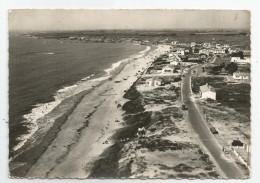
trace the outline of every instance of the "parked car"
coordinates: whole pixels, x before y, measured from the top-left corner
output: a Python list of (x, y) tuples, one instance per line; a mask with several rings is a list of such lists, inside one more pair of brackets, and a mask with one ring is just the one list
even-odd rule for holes
[(187, 110), (188, 108), (184, 103), (182, 106), (182, 110)]
[(218, 131), (214, 128), (216, 127), (211, 127), (210, 130), (212, 134), (218, 134)]

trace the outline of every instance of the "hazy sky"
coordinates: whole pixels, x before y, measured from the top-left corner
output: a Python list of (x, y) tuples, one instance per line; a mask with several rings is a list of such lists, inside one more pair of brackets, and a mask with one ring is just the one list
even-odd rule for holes
[(32, 10), (34, 9), (26, 10), (10, 10), (9, 15), (9, 30), (32, 30), (74, 30), (97, 29), (179, 29), (183, 28), (187, 29), (212, 28), (240, 28), (250, 29), (250, 14), (248, 11), (240, 10), (61, 10), (48, 10), (44, 9)]

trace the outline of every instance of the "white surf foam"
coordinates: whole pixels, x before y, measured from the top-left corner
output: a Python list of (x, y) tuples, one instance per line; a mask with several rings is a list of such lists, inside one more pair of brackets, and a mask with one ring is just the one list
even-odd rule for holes
[(122, 64), (122, 59), (121, 61), (119, 61), (115, 63), (113, 63), (111, 67), (107, 69), (104, 70), (108, 75), (115, 69), (120, 66), (121, 62)]
[(150, 46), (147, 46), (145, 50), (141, 51), (140, 51), (138, 55), (130, 56), (130, 58), (128, 58), (124, 59), (112, 64), (113, 65), (109, 68), (104, 70), (109, 76), (110, 74), (110, 73), (118, 67), (119, 67), (121, 63), (130, 60), (128, 59), (138, 58), (142, 57), (145, 53), (149, 51), (151, 48)]
[[(30, 113), (23, 116), (26, 119), (21, 123), (24, 123), (29, 129), (27, 134), (24, 134), (16, 138), (19, 142), (14, 148), (13, 146), (13, 150), (16, 151), (22, 147), (26, 142), (38, 129), (38, 127), (37, 120), (43, 117), (49, 113), (63, 101), (64, 99), (76, 94), (80, 92), (85, 90), (87, 88), (80, 86), (85, 84), (85, 82), (80, 81), (75, 84), (71, 86), (67, 86), (57, 91), (55, 96), (54, 97), (54, 101), (48, 103), (38, 104), (32, 109)], [(85, 77), (89, 79), (95, 75), (96, 74), (92, 74), (92, 75)], [(51, 123), (47, 124), (46, 125), (46, 129), (53, 124)], [(103, 78), (97, 78), (97, 80), (95, 81), (103, 80)], [(51, 118), (50, 121), (52, 121)]]
[(94, 82), (98, 81), (102, 81), (107, 79), (111, 76), (107, 75), (102, 77), (101, 77), (90, 80), (90, 81)]
[(150, 50), (152, 48), (149, 46), (147, 46), (145, 50), (138, 52), (141, 54), (143, 54)]
[[(92, 83), (96, 83), (92, 85), (96, 85), (100, 82), (109, 78), (112, 71), (118, 67), (119, 67), (122, 62), (127, 61), (130, 59), (128, 58), (119, 61), (115, 63), (113, 63), (111, 67), (105, 70), (107, 74), (104, 76), (90, 80), (90, 78), (94, 76), (96, 74), (93, 74), (84, 78), (83, 78), (74, 85), (70, 86), (67, 86), (57, 91), (55, 97), (54, 95), (55, 100), (51, 102), (42, 104), (38, 104), (32, 109), (31, 113), (27, 114), (23, 116), (25, 118), (24, 122), (29, 129), (27, 134), (22, 135), (16, 138), (20, 141), (12, 150), (16, 151), (22, 147), (25, 143), (38, 129), (38, 127), (37, 120), (43, 117), (49, 113), (56, 107), (66, 98), (76, 94), (86, 89), (86, 88), (79, 85), (84, 85), (84, 84), (89, 81)], [(147, 46), (145, 50), (139, 52), (139, 55), (129, 58), (137, 58), (142, 57), (145, 53), (151, 49), (151, 47)], [(45, 53), (48, 54), (55, 54), (53, 53)], [(46, 126), (47, 130), (48, 126)], [(48, 124), (51, 125), (53, 124)]]

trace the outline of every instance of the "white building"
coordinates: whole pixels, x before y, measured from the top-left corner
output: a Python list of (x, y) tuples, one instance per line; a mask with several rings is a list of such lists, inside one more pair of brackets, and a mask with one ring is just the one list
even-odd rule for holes
[(151, 78), (147, 79), (145, 83), (146, 87), (150, 87), (159, 86), (162, 84), (162, 80), (160, 79), (154, 78)]
[(223, 48), (222, 47), (221, 44), (216, 44), (216, 48), (219, 49)]
[(191, 47), (192, 47), (196, 46), (196, 42), (191, 42)]
[(170, 65), (174, 65), (175, 66), (180, 65), (180, 62), (176, 61), (172, 61), (171, 60)]
[(214, 49), (213, 52), (213, 54), (225, 54), (225, 49)]
[(239, 61), (240, 57), (231, 57), (230, 63), (231, 62), (232, 62), (236, 63), (238, 59)]
[(216, 100), (216, 93), (215, 89), (211, 86), (207, 84), (206, 85), (200, 86), (200, 90), (201, 98), (204, 99), (209, 99), (207, 98), (211, 99)]
[(210, 48), (211, 46), (211, 44), (209, 43), (203, 43), (203, 47), (206, 48)]
[(233, 79), (237, 81), (246, 81), (250, 79), (250, 73), (242, 72), (237, 72), (233, 73)]
[(229, 44), (225, 44), (224, 43), (223, 48), (229, 48), (230, 47)]
[(239, 57), (231, 57), (231, 61), (229, 62), (233, 62), (239, 65), (242, 65), (251, 64), (251, 58), (245, 57), (242, 59)]
[(179, 55), (185, 55), (185, 49), (183, 48), (177, 48), (177, 52), (175, 52)]

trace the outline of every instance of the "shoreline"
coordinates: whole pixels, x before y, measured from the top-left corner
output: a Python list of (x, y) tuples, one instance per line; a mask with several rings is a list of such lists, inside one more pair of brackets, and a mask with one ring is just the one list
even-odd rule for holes
[[(10, 89), (14, 88), (16, 92), (11, 92), (12, 98), (10, 102), (10, 133), (10, 157), (16, 154), (23, 145), (27, 139), (31, 138), (37, 129), (38, 122), (37, 120), (49, 113), (63, 100), (68, 97), (67, 93), (73, 93), (74, 89), (69, 87), (82, 84), (80, 83), (101, 77), (106, 74), (105, 69), (110, 68), (111, 64), (130, 57), (131, 56), (138, 53), (146, 48), (145, 46), (133, 46), (133, 44), (126, 44), (122, 43), (113, 45), (104, 43), (104, 46), (100, 44), (84, 43), (79, 50), (79, 52), (75, 49), (71, 54), (69, 47), (71, 46), (77, 48), (78, 44), (67, 42), (63, 45), (59, 41), (52, 39), (45, 42), (39, 40), (35, 40), (31, 43), (38, 45), (47, 44), (44, 46), (34, 50), (33, 54), (36, 58), (50, 60), (54, 60), (51, 65), (47, 65), (51, 69), (45, 69), (53, 76), (52, 81), (48, 83), (50, 79), (42, 74), (26, 74), (24, 75), (26, 79), (19, 80), (20, 84), (25, 83), (22, 85), (18, 85), (16, 90), (15, 88), (17, 84), (15, 78), (20, 77), (15, 75), (18, 68), (16, 68), (13, 60), (10, 61), (11, 65), (10, 74), (11, 72)], [(72, 54), (68, 59), (70, 59), (64, 66), (64, 69), (72, 68), (68, 74), (63, 74), (62, 69), (63, 67), (59, 67), (57, 74), (55, 74), (55, 59), (60, 63), (64, 56), (64, 55)], [(17, 42), (27, 41), (31, 42), (28, 37), (18, 36), (10, 36), (11, 50), (15, 51), (14, 46)], [(84, 57), (77, 60), (78, 54), (83, 52)], [(57, 46), (62, 46), (57, 50), (52, 47), (53, 43)], [(93, 49), (97, 50), (95, 55), (88, 51)], [(54, 56), (40, 56), (45, 54), (49, 55), (52, 51)], [(75, 63), (69, 61), (75, 57)], [(19, 62), (22, 66), (26, 66), (23, 62)], [(41, 95), (38, 95), (37, 91), (41, 91)], [(27, 82), (30, 78), (33, 82)], [(28, 94), (32, 90), (32, 95)], [(14, 37), (23, 37), (18, 39)], [(23, 58), (20, 61), (27, 60)], [(48, 85), (49, 87), (44, 87), (44, 85)], [(40, 86), (40, 82), (45, 84), (41, 85)], [(27, 53), (25, 49), (23, 53)], [(109, 54), (105, 53), (109, 50)], [(80, 67), (81, 63), (84, 67)], [(18, 101), (18, 105), (14, 104)], [(25, 103), (23, 106), (23, 100)]]
[[(123, 100), (122, 97), (124, 93), (124, 88), (131, 86), (133, 82), (135, 82), (137, 78), (132, 71), (137, 71), (143, 67), (147, 67), (147, 63), (151, 61), (151, 56), (146, 56), (153, 52), (154, 56), (159, 54), (155, 51), (159, 48), (155, 49), (151, 49), (149, 53), (145, 53), (141, 58), (128, 60), (125, 64), (121, 64), (113, 74), (115, 74), (112, 81), (108, 80), (101, 85), (96, 87), (93, 91), (83, 97), (81, 101), (74, 110), (67, 121), (61, 126), (61, 130), (56, 137), (37, 161), (31, 168), (26, 177), (48, 177), (50, 178), (61, 177), (73, 172), (66, 169), (68, 168), (67, 163), (71, 164), (71, 169), (75, 165), (75, 170), (80, 177), (86, 177), (85, 171), (82, 172), (82, 161), (91, 161), (97, 154), (101, 154), (110, 144), (101, 144), (114, 133), (115, 129), (121, 128), (122, 124), (115, 123), (115, 117), (122, 121), (122, 113), (121, 109), (117, 108), (115, 104), (115, 101)], [(117, 95), (103, 96), (101, 98), (99, 94), (103, 91), (107, 91), (107, 88), (112, 86), (118, 94)], [(125, 73), (126, 72), (132, 75), (125, 82), (124, 80), (120, 83), (115, 83), (115, 80), (122, 77)], [(136, 66), (134, 62), (140, 62), (142, 66)], [(84, 128), (86, 120), (89, 127)], [(45, 164), (47, 158), (50, 163)], [(77, 163), (78, 157), (82, 160)], [(53, 148), (58, 149), (53, 153)], [(103, 118), (107, 117), (108, 121), (104, 120)], [(78, 130), (80, 130), (80, 134), (78, 134)], [(60, 167), (65, 166), (65, 169)], [(93, 142), (95, 138), (95, 144)], [(86, 147), (88, 148), (86, 153)], [(78, 148), (81, 150), (76, 150)]]
[[(66, 120), (64, 116), (68, 117), (70, 112), (74, 112), (73, 111), (79, 102), (80, 103), (83, 97), (89, 93), (93, 92), (96, 88), (101, 86), (108, 81), (108, 77), (113, 77), (118, 73), (120, 73), (123, 68), (136, 57), (140, 57), (140, 54), (144, 54), (142, 56), (146, 55), (148, 53), (143, 53), (149, 51), (148, 47), (146, 47), (146, 49), (125, 59), (119, 61), (120, 63), (117, 67), (113, 68), (110, 73), (93, 79), (88, 80), (84, 83), (89, 83), (89, 85), (95, 84), (94, 85), (96, 86), (91, 86), (88, 88), (84, 90), (66, 98), (59, 103), (49, 114), (55, 112), (53, 113), (57, 112), (55, 110), (65, 103), (66, 103), (66, 101), (72, 100), (74, 104), (69, 104), (72, 105), (67, 110), (63, 112), (61, 116), (57, 117), (52, 124), (52, 125), (48, 131), (43, 135), (45, 136), (40, 139), (40, 143), (36, 144), (32, 149), (28, 147), (32, 141), (28, 140), (29, 141), (25, 143), (23, 151), (19, 152), (19, 149), (17, 155), (13, 157), (8, 157), (10, 158), (9, 160), (10, 174), (18, 174), (18, 176), (23, 176), (26, 172), (22, 169), (27, 169), (35, 163), (40, 156), (40, 154), (43, 154), (45, 151), (41, 150), (41, 153), (37, 152), (39, 153), (34, 154), (35, 157), (34, 160), (29, 163), (26, 163), (22, 162), (23, 158), (26, 157), (27, 153), (32, 154), (34, 148), (39, 146), (42, 150), (42, 146), (44, 146), (46, 151), (48, 143), (49, 144), (50, 144), (60, 130), (60, 125), (61, 127)], [(12, 164), (13, 162), (17, 162), (17, 160), (21, 160), (21, 163), (16, 163)], [(76, 83), (80, 83), (80, 84), (85, 82), (80, 81)], [(67, 88), (65, 87), (64, 88), (59, 90), (59, 91)], [(46, 115), (42, 117), (44, 118), (48, 115)], [(49, 137), (47, 141), (46, 139), (47, 137)], [(31, 159), (27, 158), (25, 158), (29, 160)], [(67, 87), (71, 87), (72, 86), (67, 86)], [(43, 141), (44, 138), (45, 140)]]
[[(139, 55), (143, 52), (147, 51), (148, 46), (147, 45), (146, 49), (139, 52), (128, 57), (115, 62), (108, 68), (104, 70), (104, 74), (92, 74), (86, 77), (85, 77), (71, 85), (66, 85), (59, 89), (53, 94), (53, 98), (52, 101), (45, 103), (40, 103), (35, 105), (29, 113), (23, 115), (23, 119), (24, 119), (21, 123), (26, 125), (29, 131), (15, 138), (18, 142), (17, 144), (13, 146), (11, 152), (11, 156), (19, 154), (24, 148), (25, 145), (27, 140), (34, 137), (34, 135), (37, 131), (41, 130), (39, 126), (39, 121), (50, 113), (61, 104), (62, 101), (87, 89), (93, 88), (93, 85), (97, 86), (96, 85), (100, 83), (98, 83), (111, 77), (111, 72), (121, 65), (122, 63)], [(93, 84), (90, 84), (90, 82), (93, 83)], [(8, 159), (10, 160), (12, 157)]]

